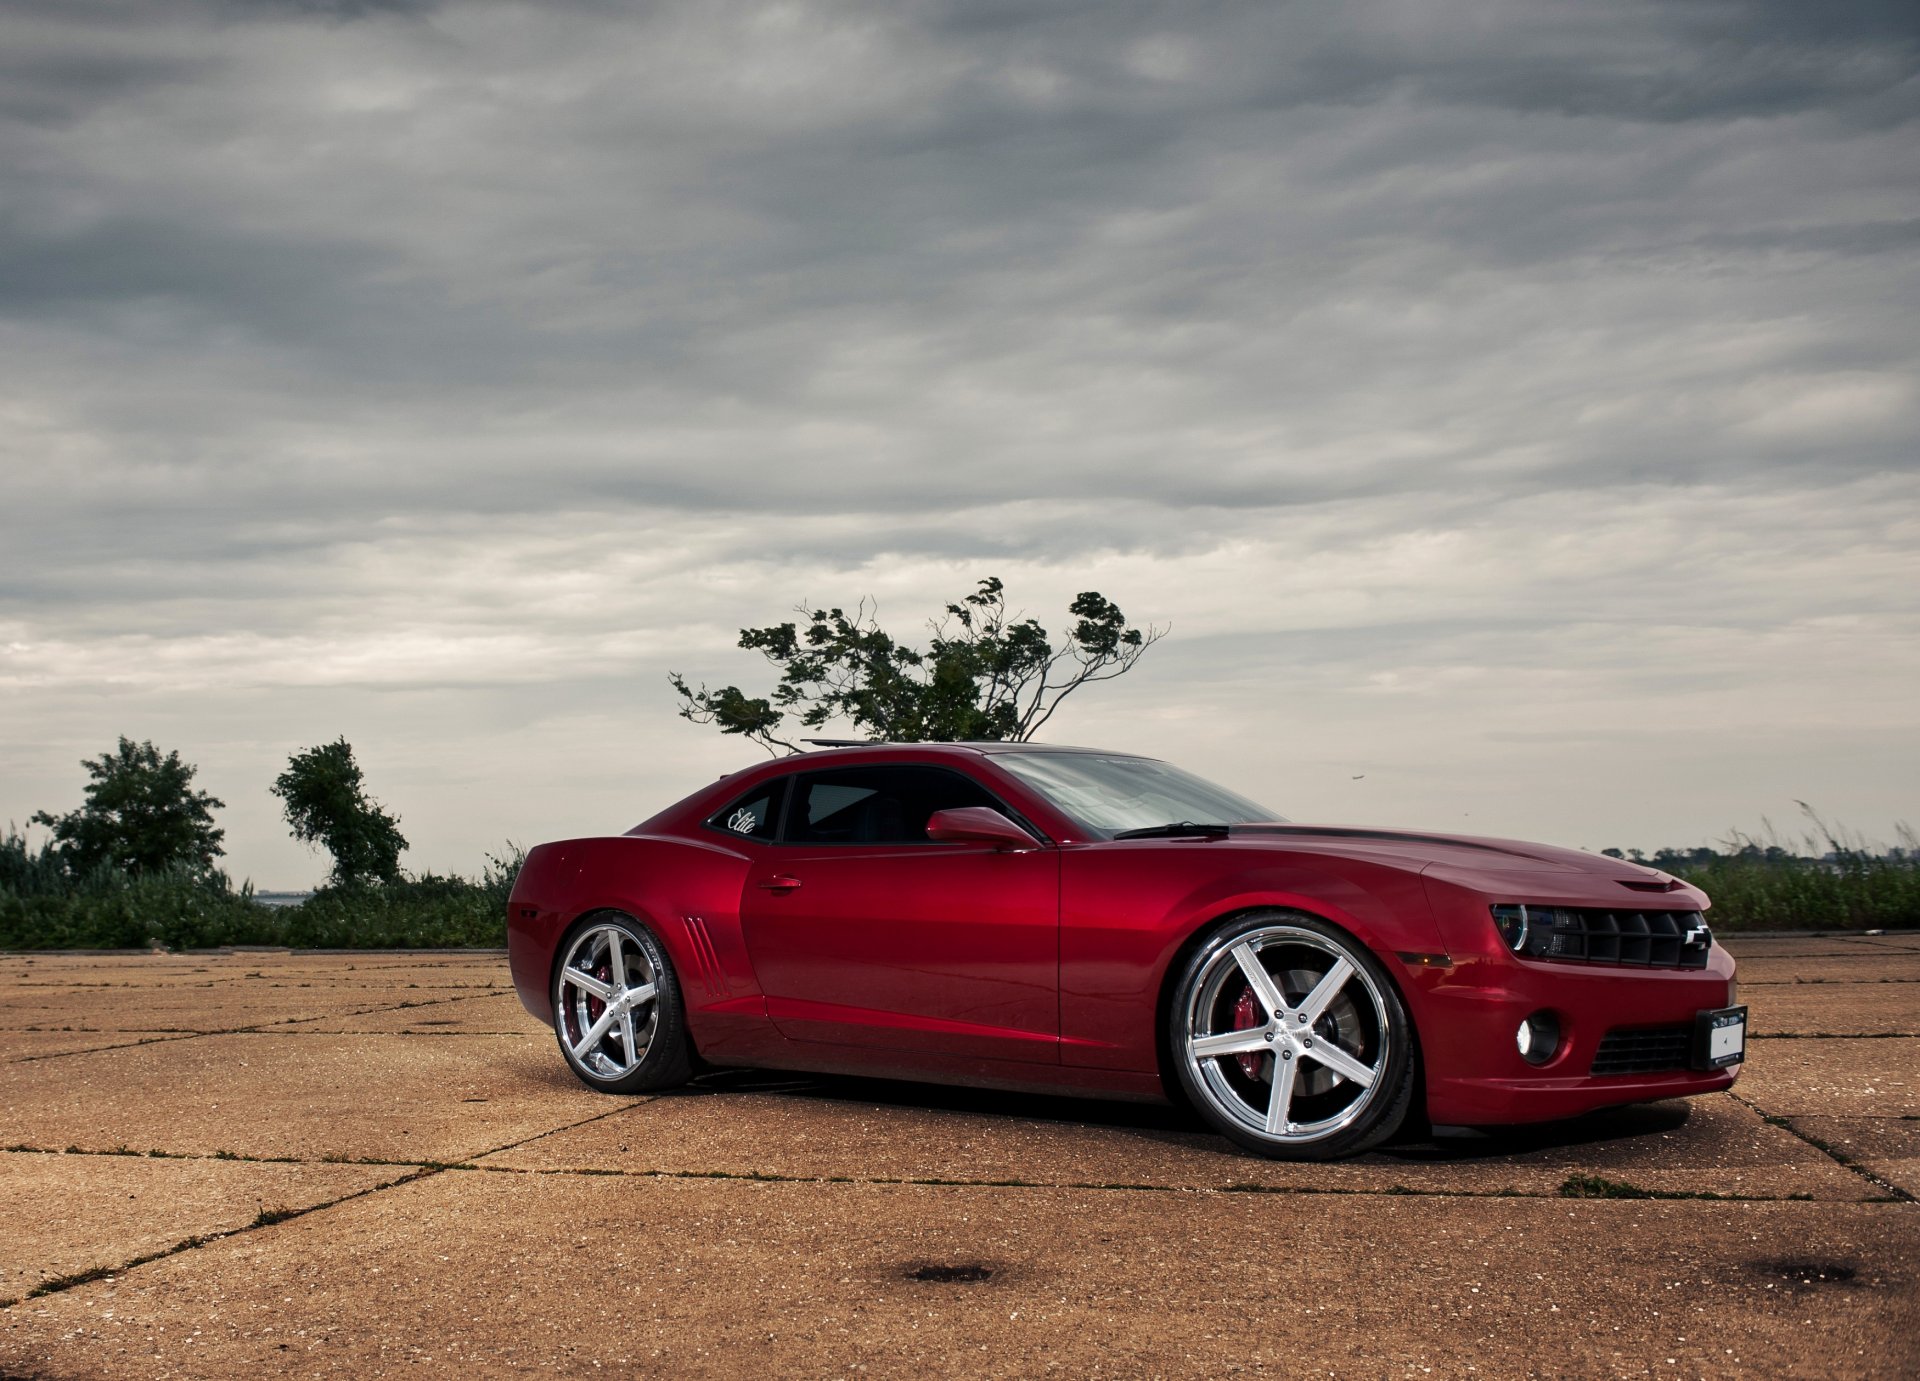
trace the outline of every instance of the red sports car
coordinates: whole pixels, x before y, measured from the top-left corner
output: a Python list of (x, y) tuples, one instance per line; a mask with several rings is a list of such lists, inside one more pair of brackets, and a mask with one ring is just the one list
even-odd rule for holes
[(1636, 864), (1549, 846), (1392, 830), (1302, 825), (1163, 762), (1122, 754), (1021, 743), (844, 746), (768, 762), (723, 778), (622, 835), (542, 844), (526, 858), (508, 907), (511, 971), (526, 1009), (555, 1027), (563, 1057), (586, 1085), (615, 1094), (675, 1086), (701, 1066), (769, 1067), (1148, 1100), (1184, 1097), (1215, 1129), (1251, 1151), (1282, 1158), (1328, 1158), (1382, 1143), (1413, 1113), (1435, 1124), (1480, 1125), (1554, 1119), (1600, 1107), (1726, 1089), (1736, 1077), (1746, 1035), (1730, 956), (1712, 940), (1698, 889)]

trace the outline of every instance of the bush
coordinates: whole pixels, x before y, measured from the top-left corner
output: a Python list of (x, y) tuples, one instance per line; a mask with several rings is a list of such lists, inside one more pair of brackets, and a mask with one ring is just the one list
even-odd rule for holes
[(490, 858), (479, 880), (432, 875), (386, 883), (323, 888), (301, 905), (276, 909), (254, 901), (250, 884), (235, 891), (226, 875), (179, 868), (133, 876), (106, 868), (72, 878), (49, 847), (33, 850), (16, 829), (0, 837), (0, 949), (210, 948), (225, 945), (282, 945), (305, 948), (387, 948), (496, 947), (504, 944), (506, 904), (522, 855), (512, 848), (504, 859)]

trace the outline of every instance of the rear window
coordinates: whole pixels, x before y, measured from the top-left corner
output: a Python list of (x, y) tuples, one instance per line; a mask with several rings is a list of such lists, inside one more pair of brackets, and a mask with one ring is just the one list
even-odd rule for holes
[(760, 842), (772, 842), (777, 832), (780, 808), (789, 778), (779, 777), (762, 783), (728, 804), (706, 820), (707, 826), (738, 837), (753, 839)]

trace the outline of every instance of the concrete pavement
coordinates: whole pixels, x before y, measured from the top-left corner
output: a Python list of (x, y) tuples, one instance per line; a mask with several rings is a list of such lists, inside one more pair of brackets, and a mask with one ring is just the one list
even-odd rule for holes
[(770, 1074), (727, 1073), (665, 1098), (612, 1100), (581, 1088), (515, 999), (499, 954), (0, 955), (0, 1301), (0, 1376), (592, 1372), (1187, 1375), (1913, 1375), (1920, 1356), (1920, 936), (1734, 939), (1756, 1039), (1734, 1092), (1476, 1139), (1407, 1145), (1332, 1166), (1296, 1166), (1243, 1157), (1172, 1109)]

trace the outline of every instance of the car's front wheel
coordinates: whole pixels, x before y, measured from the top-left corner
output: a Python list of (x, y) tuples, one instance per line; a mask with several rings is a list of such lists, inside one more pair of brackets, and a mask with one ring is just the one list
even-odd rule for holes
[(566, 940), (554, 975), (552, 995), (556, 1036), (569, 1067), (590, 1087), (607, 1093), (630, 1093), (672, 1087), (685, 1082), (691, 1074), (691, 1045), (686, 1030), (681, 995), (669, 958), (653, 933), (639, 922), (623, 915), (603, 914), (580, 924)]
[(1197, 1110), (1215, 1129), (1246, 1148), (1274, 1158), (1318, 1160), (1356, 1153), (1386, 1140), (1404, 1120), (1413, 1095), (1415, 1054), (1410, 1021), (1386, 973), (1364, 946), (1336, 927), (1302, 913), (1272, 911), (1241, 916), (1222, 925), (1194, 950), (1179, 972), (1169, 1013), (1169, 1049), (1176, 1076)]

